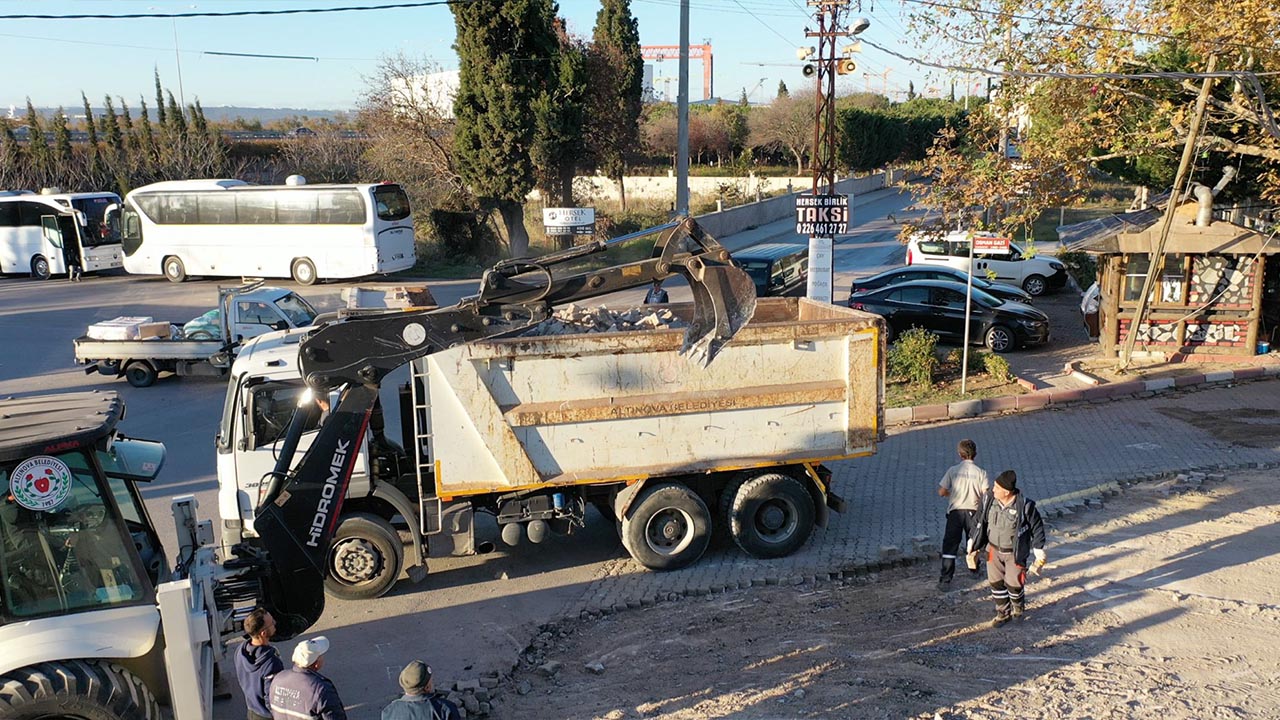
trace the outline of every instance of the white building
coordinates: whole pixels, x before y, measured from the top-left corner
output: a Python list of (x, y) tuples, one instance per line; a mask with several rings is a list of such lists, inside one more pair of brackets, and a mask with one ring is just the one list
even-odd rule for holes
[(397, 101), (412, 105), (429, 105), (443, 118), (451, 120), (454, 116), (453, 102), (460, 87), (460, 73), (457, 69), (414, 76), (411, 80), (395, 79), (391, 82), (393, 90), (397, 95)]

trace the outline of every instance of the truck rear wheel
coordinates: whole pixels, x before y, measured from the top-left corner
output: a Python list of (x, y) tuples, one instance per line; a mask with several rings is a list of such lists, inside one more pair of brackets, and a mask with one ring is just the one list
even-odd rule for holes
[(814, 527), (815, 511), (813, 499), (800, 481), (788, 475), (777, 473), (765, 473), (754, 477), (741, 484), (734, 494), (728, 518), (730, 532), (736, 544), (745, 552), (757, 558), (776, 558), (791, 554), (806, 542)]
[(384, 594), (394, 585), (403, 567), (403, 544), (395, 528), (385, 518), (367, 513), (354, 513), (343, 518), (336, 531), (330, 549), (327, 571), (324, 583), (327, 592), (334, 597), (346, 600), (356, 600), (376, 598)]
[(125, 366), (124, 371), (125, 378), (132, 387), (143, 388), (148, 387), (154, 384), (157, 378), (158, 374), (154, 367), (150, 362), (143, 360), (135, 360), (130, 362)]
[(70, 660), (22, 668), (0, 676), (0, 715), (9, 720), (41, 720), (47, 718), (66, 718), (78, 720), (161, 720), (162, 716), (155, 697), (139, 678), (119, 665), (93, 660)]
[(645, 491), (634, 503), (629, 514), (621, 520), (621, 533), (623, 545), (632, 556), (645, 567), (656, 570), (670, 570), (684, 567), (698, 560), (705, 551), (710, 541), (711, 519), (707, 506), (697, 494), (683, 485), (669, 483), (655, 486)]

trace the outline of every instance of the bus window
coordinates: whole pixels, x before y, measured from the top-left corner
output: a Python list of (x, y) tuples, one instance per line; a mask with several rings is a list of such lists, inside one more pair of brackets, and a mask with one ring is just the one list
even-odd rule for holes
[(247, 192), (236, 196), (237, 213), (238, 223), (243, 224), (274, 224), (276, 220), (276, 205), (274, 197), (268, 194)]
[(0, 228), (7, 227), (18, 227), (18, 212), (16, 203), (0, 203)]
[(277, 222), (283, 224), (316, 224), (316, 193), (309, 191), (294, 191), (277, 194), (276, 202)]
[(396, 185), (382, 185), (372, 188), (378, 218), (385, 221), (397, 221), (407, 218), (411, 212), (408, 198), (403, 189)]
[(236, 223), (236, 198), (223, 192), (201, 194), (198, 198), (198, 208), (199, 224), (229, 224)]
[(318, 204), (318, 223), (323, 224), (363, 224), (365, 220), (365, 209), (364, 204), (359, 193), (353, 190), (325, 190), (317, 192)]

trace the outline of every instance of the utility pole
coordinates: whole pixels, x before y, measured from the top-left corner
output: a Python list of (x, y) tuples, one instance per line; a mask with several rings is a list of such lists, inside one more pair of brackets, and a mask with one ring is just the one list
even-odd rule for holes
[(837, 48), (837, 40), (859, 34), (871, 24), (864, 18), (857, 19), (849, 29), (846, 24), (850, 0), (808, 0), (808, 6), (814, 9), (816, 31), (806, 28), (806, 38), (817, 39), (817, 48), (804, 47), (799, 50), (802, 58), (811, 56), (816, 83), (814, 135), (811, 160), (813, 179), (811, 197), (797, 197), (797, 233), (809, 235), (809, 269), (807, 298), (831, 303), (833, 298), (833, 253), (834, 235), (846, 232), (849, 216), (847, 196), (837, 195), (835, 189), (838, 135), (836, 124), (836, 76), (850, 74), (856, 70), (856, 64), (847, 57), (851, 48), (840, 54)]
[(678, 94), (677, 110), (678, 118), (677, 175), (676, 202), (676, 215), (684, 215), (689, 213), (689, 189), (688, 184), (689, 162), (689, 6), (689, 0), (680, 0), (679, 27), (679, 43)]
[[(1179, 204), (1204, 117), (1208, 98), (1215, 78), (1205, 77), (1195, 105), (1194, 114), (1163, 219), (1160, 234), (1156, 245), (1149, 257), (1148, 269), (1135, 313), (1126, 336), (1119, 364), (1119, 370), (1127, 369), (1130, 363), (1132, 351), (1143, 320), (1148, 311), (1152, 296), (1163, 269), (1164, 252), (1176, 210)], [(1216, 67), (1217, 55), (1209, 55), (1205, 73), (1213, 73)]]

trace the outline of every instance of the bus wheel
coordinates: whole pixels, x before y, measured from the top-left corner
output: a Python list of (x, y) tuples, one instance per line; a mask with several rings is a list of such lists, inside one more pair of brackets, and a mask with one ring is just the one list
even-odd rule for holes
[(711, 519), (709, 510), (701, 498), (687, 486), (671, 483), (658, 485), (644, 492), (633, 504), (629, 516), (622, 519), (621, 530), (623, 545), (633, 557), (645, 567), (656, 570), (671, 570), (684, 567), (698, 560), (706, 550), (710, 541)]
[(748, 554), (760, 558), (775, 558), (789, 555), (806, 542), (815, 524), (814, 502), (808, 491), (800, 481), (788, 475), (777, 473), (763, 473), (748, 480), (736, 489), (729, 514), (730, 532), (737, 545)]
[(306, 258), (300, 258), (293, 262), (291, 268), (291, 274), (294, 280), (300, 285), (309, 286), (315, 283), (317, 279), (316, 270), (312, 261)]
[(126, 379), (131, 386), (139, 388), (149, 387), (155, 383), (158, 374), (155, 368), (148, 362), (144, 360), (136, 360), (130, 362), (125, 366), (124, 373)]
[(377, 515), (366, 513), (353, 513), (344, 517), (336, 530), (330, 550), (324, 585), (327, 593), (343, 600), (371, 599), (382, 596), (393, 586), (403, 567), (403, 544), (395, 528), (385, 519)]
[(175, 256), (170, 256), (165, 258), (163, 265), (163, 272), (166, 278), (174, 283), (182, 283), (187, 277), (185, 267), (181, 259)]
[(48, 280), (51, 276), (51, 269), (48, 261), (43, 255), (36, 255), (31, 262), (31, 275), (34, 279), (41, 280)]

